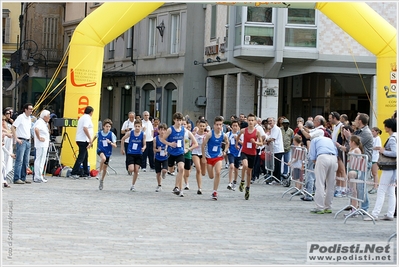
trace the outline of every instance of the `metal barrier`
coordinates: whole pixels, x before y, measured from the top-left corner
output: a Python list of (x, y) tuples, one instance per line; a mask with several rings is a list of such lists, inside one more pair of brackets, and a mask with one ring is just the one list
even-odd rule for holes
[(258, 183), (260, 182), (265, 183), (268, 181), (272, 181), (274, 180), (279, 183), (281, 184), (281, 180), (273, 175), (274, 167), (274, 142), (270, 142), (270, 143), (264, 145), (265, 157), (264, 163), (265, 169), (268, 174), (265, 175), (262, 179), (258, 179)]
[[(294, 179), (293, 176), (294, 171), (298, 169), (297, 168), (293, 168), (291, 164), (291, 173), (290, 178), (294, 185), (288, 189), (282, 194), (282, 198), (289, 192), (293, 190), (295, 190), (291, 196), (289, 200), (290, 200), (295, 196), (301, 194), (304, 196), (314, 197), (312, 195), (305, 190), (305, 178), (301, 180), (302, 179)], [(302, 171), (302, 166), (307, 166), (308, 156), (307, 150), (306, 147), (303, 147), (291, 146), (291, 162), (293, 162), (293, 160), (300, 161), (301, 163), (301, 168), (299, 171), (303, 172)], [(301, 177), (307, 177), (307, 168), (304, 168), (304, 172), (300, 174), (303, 176)], [(297, 188), (297, 184), (303, 185), (300, 187), (302, 188)]]
[[(341, 209), (335, 214), (334, 218), (338, 217), (338, 214), (345, 210), (349, 209), (351, 210), (345, 217), (344, 223), (346, 223), (347, 219), (355, 216), (356, 215), (361, 215), (363, 219), (365, 215), (371, 218), (375, 225), (374, 217), (368, 213), (368, 212), (361, 208), (361, 203), (363, 203), (366, 198), (367, 190), (366, 179), (362, 180), (357, 178), (364, 174), (364, 177), (366, 177), (367, 171), (368, 157), (364, 154), (360, 154), (348, 153), (347, 168), (347, 177), (346, 183), (347, 195), (349, 202), (345, 207)], [(357, 193), (359, 187), (363, 187), (363, 195), (359, 196), (358, 191)], [(358, 207), (355, 207), (352, 203), (353, 199), (354, 200), (359, 202)]]

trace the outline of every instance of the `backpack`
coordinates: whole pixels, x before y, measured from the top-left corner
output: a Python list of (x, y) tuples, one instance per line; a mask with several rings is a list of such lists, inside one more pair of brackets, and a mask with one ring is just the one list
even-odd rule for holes
[(52, 176), (60, 176), (62, 168), (64, 167), (62, 166), (58, 166), (60, 167), (56, 168), (52, 174)]
[(328, 138), (332, 139), (332, 138), (329, 132), (323, 127), (322, 130), (323, 128), (324, 133), (324, 137), (328, 137)]

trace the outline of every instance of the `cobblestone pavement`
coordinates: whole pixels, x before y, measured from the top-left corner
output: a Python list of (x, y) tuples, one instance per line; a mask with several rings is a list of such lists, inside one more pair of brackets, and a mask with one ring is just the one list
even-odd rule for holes
[[(196, 195), (195, 168), (190, 177), (190, 190), (186, 191), (184, 199), (172, 194), (175, 177), (167, 175), (163, 182), (163, 192), (154, 192), (157, 185), (154, 172), (140, 172), (135, 192), (130, 191), (131, 180), (124, 168), (124, 156), (120, 155), (119, 149), (115, 149), (110, 164), (118, 173), (110, 171), (104, 182), (104, 189), (99, 192), (96, 178), (74, 180), (69, 178), (49, 177), (46, 184), (15, 185), (2, 191), (2, 227), (2, 265), (9, 265), (213, 265), (307, 265), (307, 242), (387, 242), (389, 236), (396, 231), (397, 221), (364, 222), (361, 217), (349, 219), (344, 225), (343, 212), (334, 220), (335, 213), (349, 202), (346, 198), (333, 198), (333, 214), (310, 214), (310, 209), (314, 208), (314, 202), (304, 202), (295, 196), (290, 202), (288, 194), (282, 199), (282, 193), (288, 188), (277, 185), (253, 183), (249, 200), (244, 200), (244, 194), (238, 190), (232, 192), (226, 188), (228, 180), (227, 170), (223, 169), (218, 198), (217, 202), (210, 199), (213, 181), (206, 176), (203, 180), (203, 195)], [(371, 210), (374, 206), (376, 194), (370, 196)], [(396, 263), (396, 240), (394, 240), (395, 256)], [(387, 209), (385, 203), (382, 213)]]

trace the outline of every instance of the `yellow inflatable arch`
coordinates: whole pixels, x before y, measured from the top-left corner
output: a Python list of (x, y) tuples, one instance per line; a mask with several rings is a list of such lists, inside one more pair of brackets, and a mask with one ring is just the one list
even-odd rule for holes
[[(89, 105), (93, 107), (94, 111), (92, 119), (95, 126), (95, 133), (99, 117), (99, 112), (104, 46), (161, 6), (164, 3), (146, 2), (121, 2), (117, 3), (107, 2), (102, 5), (83, 20), (75, 30), (70, 43), (69, 62), (68, 60), (64, 118), (79, 118), (84, 112), (85, 107)], [(246, 2), (245, 6), (262, 6), (288, 8), (313, 8), (318, 9), (356, 40), (377, 57), (377, 96), (378, 102), (375, 109), (377, 118), (385, 119), (391, 116), (396, 107), (396, 37), (397, 33), (396, 29), (365, 3), (359, 2), (300, 3), (296, 2)], [(72, 149), (64, 146), (62, 153), (63, 164), (73, 166), (74, 160)], [(96, 149), (91, 149), (89, 153), (89, 162), (92, 167), (96, 166)], [(70, 137), (74, 140), (77, 128), (65, 128)], [(215, 2), (216, 4), (233, 5), (244, 5), (244, 3)], [(388, 101), (386, 91), (395, 96)], [(382, 126), (382, 122), (378, 121), (379, 126)]]

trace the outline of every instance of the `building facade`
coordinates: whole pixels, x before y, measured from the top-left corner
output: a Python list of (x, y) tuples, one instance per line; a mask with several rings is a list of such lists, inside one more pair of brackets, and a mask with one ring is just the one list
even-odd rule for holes
[[(228, 119), (232, 114), (253, 113), (263, 118), (283, 115), (294, 121), (297, 116), (313, 116), (335, 110), (349, 115), (351, 119), (358, 112), (370, 113), (375, 91), (376, 58), (319, 11), (312, 9), (293, 9), (189, 3), (167, 3), (105, 46), (100, 106), (100, 120), (111, 118), (118, 133), (130, 110), (140, 114), (147, 109), (153, 117), (157, 117), (171, 125), (173, 112), (179, 111), (195, 120), (201, 114), (211, 120), (219, 114)], [(98, 2), (69, 2), (65, 3), (24, 3), (12, 8), (3, 8), (3, 25), (5, 14), (22, 14), (22, 29), (12, 27), (19, 21), (11, 22), (10, 37), (21, 35), (19, 42), (22, 49), (13, 55), (17, 60), (11, 60), (11, 70), (18, 69), (19, 76), (26, 77), (15, 89), (11, 88), (17, 94), (19, 102), (14, 105), (19, 107), (25, 102), (35, 102), (55, 72), (57, 80), (53, 87), (66, 76), (67, 61), (62, 60), (75, 29), (82, 20), (102, 4)], [(370, 6), (396, 28), (397, 3), (389, 2), (369, 2)], [(63, 91), (53, 99), (49, 97), (49, 103), (59, 116), (63, 115)], [(28, 60), (32, 57), (35, 62), (31, 67)], [(54, 90), (54, 96), (60, 91)], [(62, 68), (58, 70), (60, 61)]]
[[(63, 30), (62, 23), (64, 12), (64, 3), (23, 3), (17, 3), (21, 10), (17, 11), (19, 16), (18, 30), (13, 28), (10, 34), (17, 40), (14, 52), (10, 49), (10, 66), (16, 74), (10, 86), (5, 89), (6, 95), (10, 94), (14, 95), (14, 102), (10, 101), (7, 104), (19, 111), (25, 103), (30, 102), (35, 104), (40, 103), (38, 110), (45, 108), (52, 110), (59, 114), (63, 112), (63, 96), (61, 87), (55, 88), (58, 84), (62, 75), (56, 70), (64, 54), (63, 39)], [(41, 101), (43, 94), (48, 96), (45, 100)], [(46, 90), (47, 87), (52, 90)]]
[[(207, 94), (206, 116), (210, 118), (220, 114), (228, 118), (233, 114), (252, 113), (264, 118), (271, 116), (275, 117), (284, 115), (294, 122), (297, 116), (307, 117), (319, 114), (327, 117), (330, 110), (348, 114), (352, 120), (358, 112), (371, 113), (375, 90), (376, 58), (323, 14), (315, 9), (290, 9), (280, 8), (212, 5), (208, 3), (206, 13), (205, 36), (205, 53), (203, 61), (210, 63), (202, 65), (208, 70), (206, 90)], [(370, 2), (369, 5), (392, 25), (397, 26), (397, 4), (389, 2)]]
[(13, 2), (6, 2), (2, 4), (2, 52), (3, 66), (2, 64), (3, 72), (2, 78), (3, 82), (2, 86), (3, 94), (3, 102), (2, 100), (3, 107), (13, 106), (16, 97), (13, 91), (10, 87), (16, 81), (17, 77), (15, 71), (11, 66), (11, 55), (16, 51), (18, 46), (20, 33), (19, 22), (19, 18), (21, 11), (21, 4)]

